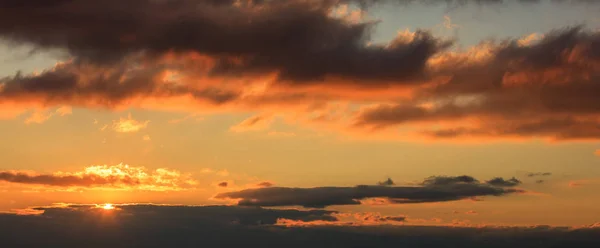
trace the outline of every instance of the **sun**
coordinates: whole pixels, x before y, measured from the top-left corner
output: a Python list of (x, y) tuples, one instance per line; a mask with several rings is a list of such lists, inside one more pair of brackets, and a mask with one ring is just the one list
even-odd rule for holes
[(110, 210), (114, 209), (114, 206), (112, 204), (108, 203), (106, 204), (105, 204), (101, 207), (105, 210)]

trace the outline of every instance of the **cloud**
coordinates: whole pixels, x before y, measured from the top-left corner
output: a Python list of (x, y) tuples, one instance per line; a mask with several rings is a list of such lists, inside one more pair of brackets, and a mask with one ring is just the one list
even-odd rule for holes
[(265, 182), (261, 182), (256, 185), (259, 187), (265, 187), (265, 188), (274, 186), (274, 183), (266, 181)]
[(145, 141), (149, 142), (150, 140), (151, 142), (151, 139), (149, 135), (144, 135), (142, 139)]
[(505, 187), (511, 187), (516, 186), (522, 183), (521, 181), (513, 177), (513, 178), (506, 180), (502, 178), (498, 177), (496, 177), (486, 182), (486, 183), (494, 186)]
[(174, 170), (170, 170), (162, 168), (151, 171), (143, 167), (137, 167), (121, 164), (111, 166), (103, 165), (90, 166), (79, 172), (58, 172), (51, 174), (37, 174), (15, 171), (0, 171), (0, 181), (18, 184), (29, 185), (35, 185), (66, 188), (101, 189), (111, 189), (115, 190), (124, 189), (138, 190), (159, 191), (173, 191), (189, 189), (197, 183), (190, 175), (184, 174)]
[(72, 114), (72, 108), (69, 106), (62, 106), (55, 111), (56, 113), (57, 114), (61, 116), (70, 115)]
[[(127, 1), (108, 0), (101, 3), (85, 0), (69, 0), (46, 3), (11, 4), (0, 10), (3, 21), (0, 27), (0, 38), (16, 44), (32, 45), (38, 50), (58, 50), (66, 52), (69, 59), (40, 73), (25, 75), (19, 73), (0, 80), (0, 103), (49, 106), (66, 105), (77, 107), (113, 109), (135, 107), (162, 109), (183, 109), (194, 113), (203, 112), (252, 110), (261, 113), (307, 115), (310, 120), (329, 121), (334, 129), (368, 130), (390, 128), (405, 125), (415, 128), (415, 137), (439, 140), (529, 138), (563, 141), (600, 139), (597, 97), (600, 62), (600, 34), (582, 27), (569, 27), (538, 35), (483, 42), (472, 49), (451, 49), (453, 43), (424, 30), (402, 33), (385, 44), (372, 44), (369, 36), (377, 22), (369, 20), (351, 21), (331, 14), (341, 4), (362, 4), (367, 12), (369, 4), (411, 3), (416, 1), (367, 1), (295, 0), (242, 2), (238, 1), (188, 0), (160, 1), (141, 0)], [(346, 111), (334, 120), (312, 116), (311, 107), (338, 101), (361, 105), (360, 112)], [(504, 1), (420, 1), (456, 5), (468, 3), (489, 4)]]
[(53, 114), (45, 110), (36, 110), (23, 122), (26, 124), (39, 124), (43, 123), (49, 119), (52, 115)]
[(106, 124), (99, 129), (100, 131), (104, 131), (109, 127), (108, 124)]
[[(277, 71), (281, 80), (302, 81), (319, 79), (329, 74), (358, 79), (402, 79), (416, 76), (424, 67), (426, 59), (442, 47), (439, 41), (424, 32), (406, 42), (394, 41), (390, 47), (366, 46), (364, 41), (371, 29), (372, 23), (351, 23), (329, 16), (331, 8), (335, 6), (335, 1), (257, 1), (251, 4), (236, 4), (232, 1), (217, 2), (212, 0), (192, 1), (156, 1), (138, 0), (125, 2), (110, 0), (100, 4), (85, 0), (72, 0), (35, 7), (28, 4), (11, 6), (11, 11), (0, 11), (6, 22), (0, 29), (0, 36), (11, 41), (29, 43), (42, 49), (63, 48), (80, 61), (86, 61), (98, 64), (114, 63), (134, 54), (143, 52), (155, 56), (173, 51), (178, 52), (194, 52), (213, 57), (215, 65), (211, 70), (211, 74), (239, 74)], [(52, 33), (39, 31), (41, 27), (52, 29)], [(75, 29), (73, 22), (89, 29)], [(72, 22), (60, 22), (57, 17), (68, 19)], [(90, 14), (82, 17), (77, 12), (85, 12)], [(22, 25), (23, 21), (29, 21), (30, 25)], [(59, 87), (68, 86), (63, 82)], [(107, 18), (116, 15), (120, 18)]]
[(240, 123), (230, 128), (230, 131), (235, 132), (243, 132), (252, 131), (263, 130), (269, 127), (272, 121), (273, 121), (273, 117), (268, 115), (258, 115), (246, 119), (244, 120)]
[(138, 121), (132, 118), (131, 114), (129, 114), (127, 118), (120, 118), (119, 121), (113, 121), (113, 128), (116, 132), (125, 133), (130, 133), (137, 132), (142, 129), (146, 128), (150, 121)]
[(217, 184), (217, 186), (226, 188), (227, 186), (228, 188), (228, 182), (221, 182)]
[(447, 181), (435, 183), (431, 183), (431, 178), (425, 180), (422, 186), (377, 186), (361, 185), (353, 187), (331, 187), (297, 188), (274, 187), (247, 189), (239, 191), (220, 193), (214, 198), (221, 199), (233, 199), (238, 200), (238, 206), (300, 206), (314, 208), (322, 208), (334, 205), (356, 205), (361, 204), (361, 200), (376, 198), (384, 198), (387, 202), (397, 204), (453, 201), (482, 196), (500, 196), (508, 194), (523, 192), (522, 190), (507, 188), (499, 187), (489, 184), (483, 184), (476, 181), (465, 182), (461, 181)]
[(195, 113), (194, 113), (187, 115), (182, 118), (178, 119), (173, 119), (168, 121), (169, 124), (177, 124), (185, 121), (188, 120), (192, 119), (197, 122), (203, 120), (204, 120), (204, 118)]
[[(515, 39), (484, 43), (468, 52), (461, 54), (446, 53), (431, 61), (432, 70), (436, 71), (439, 76), (446, 75), (446, 80), (436, 84), (416, 90), (415, 95), (411, 100), (396, 104), (382, 104), (363, 109), (355, 118), (355, 127), (383, 128), (404, 125), (419, 124), (420, 134), (430, 138), (444, 139), (476, 137), (495, 138), (523, 137), (528, 138), (542, 138), (559, 141), (564, 140), (596, 139), (600, 137), (598, 117), (600, 113), (594, 101), (598, 87), (595, 82), (600, 78), (600, 33), (587, 30), (582, 27), (572, 27), (549, 32), (537, 41), (521, 44)], [(539, 97), (532, 98), (531, 94)]]
[(377, 185), (382, 186), (391, 186), (395, 185), (395, 184), (391, 178), (386, 179), (388, 180), (382, 181), (377, 183)]
[(478, 183), (480, 182), (476, 179), (470, 176), (464, 175), (460, 176), (432, 176), (425, 179), (422, 184), (423, 185), (439, 186), (456, 184), (460, 183), (464, 183), (473, 184)]
[(51, 118), (52, 116), (57, 115), (61, 116), (70, 115), (72, 114), (72, 110), (71, 107), (67, 106), (62, 106), (58, 108), (53, 112), (45, 109), (36, 109), (29, 117), (25, 119), (24, 123), (27, 124), (39, 124), (43, 123)]
[(553, 174), (549, 172), (537, 172), (535, 173), (528, 173), (527, 176), (530, 177), (546, 176), (550, 176)]
[[(93, 247), (172, 247), (174, 243), (179, 247), (288, 247), (292, 248), (311, 247), (351, 247), (534, 247), (597, 247), (600, 243), (597, 237), (599, 230), (593, 226), (578, 228), (539, 226), (521, 227), (487, 227), (405, 226), (350, 226), (346, 225), (336, 226), (335, 212), (318, 210), (308, 211), (222, 206), (178, 206), (156, 205), (114, 205), (115, 209), (109, 210), (87, 205), (73, 205), (62, 207), (48, 207), (36, 208), (44, 212), (39, 215), (0, 214), (0, 239), (5, 247), (79, 247), (83, 244)], [(288, 227), (274, 224), (283, 219), (306, 223), (317, 222), (326, 222), (332, 225), (316, 226), (300, 226)]]

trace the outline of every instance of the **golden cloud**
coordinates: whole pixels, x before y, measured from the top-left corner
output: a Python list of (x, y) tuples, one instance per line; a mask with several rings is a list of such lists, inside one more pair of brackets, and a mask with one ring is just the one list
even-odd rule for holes
[(119, 121), (114, 121), (113, 124), (113, 129), (117, 132), (126, 133), (130, 133), (137, 132), (142, 129), (146, 128), (150, 121), (138, 121), (132, 118), (131, 114), (129, 114), (127, 118), (120, 118)]
[(118, 164), (116, 165), (97, 165), (86, 167), (82, 171), (74, 172), (58, 172), (50, 174), (39, 174), (21, 171), (4, 171), (0, 172), (0, 181), (17, 184), (34, 185), (72, 189), (91, 189), (114, 190), (133, 190), (156, 191), (177, 191), (191, 189), (198, 182), (192, 178), (190, 174), (183, 174), (179, 171), (160, 168), (152, 171), (144, 167), (137, 167), (124, 164)]

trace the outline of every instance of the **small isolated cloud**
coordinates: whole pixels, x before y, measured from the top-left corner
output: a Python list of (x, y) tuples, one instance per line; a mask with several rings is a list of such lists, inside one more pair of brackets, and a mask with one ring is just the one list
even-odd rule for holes
[(230, 128), (230, 131), (235, 132), (240, 132), (255, 131), (267, 129), (271, 124), (273, 120), (273, 117), (269, 115), (257, 115), (244, 120), (240, 123)]
[(204, 120), (204, 118), (200, 116), (196, 113), (191, 113), (193, 114), (190, 114), (178, 119), (173, 119), (168, 121), (169, 124), (178, 124), (185, 121), (190, 120), (196, 121), (196, 122)]
[(550, 176), (553, 174), (549, 172), (537, 172), (535, 173), (528, 173), (527, 176), (530, 177), (548, 176)]
[(227, 182), (221, 182), (216, 185), (219, 187), (223, 187), (224, 188), (228, 187), (229, 183)]
[(363, 204), (363, 201), (375, 198), (380, 198), (391, 204), (438, 202), (453, 201), (484, 196), (500, 196), (515, 193), (520, 193), (525, 191), (505, 187), (506, 185), (497, 186), (486, 183), (481, 183), (472, 177), (462, 176), (458, 177), (429, 177), (419, 186), (382, 186), (360, 185), (353, 187), (334, 187), (296, 188), (276, 187), (247, 189), (239, 191), (220, 193), (214, 198), (221, 199), (229, 199), (238, 200), (238, 205), (245, 206), (300, 206), (314, 208), (322, 208), (335, 205), (356, 205)]
[(106, 124), (103, 126), (98, 130), (103, 131), (107, 130), (108, 126), (109, 128), (108, 124)]
[(90, 166), (79, 172), (58, 172), (51, 174), (39, 174), (17, 171), (0, 171), (0, 181), (18, 184), (31, 185), (40, 185), (54, 187), (100, 189), (126, 189), (158, 191), (185, 190), (198, 183), (188, 174), (183, 174), (178, 171), (161, 168), (153, 171), (149, 170), (144, 167), (136, 167), (123, 164), (109, 166), (105, 165)]
[(27, 124), (40, 124), (45, 122), (55, 115), (63, 116), (70, 115), (72, 114), (72, 110), (70, 106), (61, 106), (53, 112), (45, 109), (36, 109), (29, 117), (25, 119), (24, 123)]
[(119, 121), (113, 121), (113, 128), (116, 132), (125, 133), (131, 133), (140, 131), (142, 129), (146, 128), (150, 121), (138, 121), (132, 118), (131, 114), (129, 114), (127, 118), (120, 118)]
[(256, 185), (256, 186), (261, 187), (267, 188), (270, 187), (274, 186), (274, 183), (266, 181), (265, 182), (261, 182)]
[(456, 29), (461, 27), (461, 26), (454, 23), (452, 21), (451, 17), (447, 15), (445, 15), (444, 18), (443, 26), (447, 29), (451, 30)]
[(145, 135), (141, 138), (145, 141), (151, 141), (151, 139), (149, 135)]

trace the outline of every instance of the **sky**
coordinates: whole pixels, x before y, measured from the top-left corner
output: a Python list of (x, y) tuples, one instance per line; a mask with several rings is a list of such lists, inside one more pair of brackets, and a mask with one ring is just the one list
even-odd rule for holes
[[(345, 233), (372, 233), (360, 226), (384, 225), (399, 228), (388, 235), (405, 242), (395, 231), (438, 237), (445, 227), (488, 228), (501, 238), (509, 228), (548, 226), (540, 235), (563, 236), (568, 244), (572, 230), (597, 231), (600, 182), (600, 56), (600, 5), (593, 1), (566, 1), (306, 0), (241, 1), (171, 0), (90, 1), (86, 0), (0, 0), (0, 211), (8, 222), (44, 216), (81, 219), (80, 213), (104, 220), (132, 213), (138, 217), (155, 207), (155, 213), (171, 216), (177, 208), (189, 208), (188, 219), (212, 213), (239, 221), (246, 217), (283, 228), (301, 226)], [(140, 224), (137, 218), (117, 221), (123, 226)], [(59, 228), (60, 223), (39, 223), (39, 228)], [(456, 237), (474, 237), (469, 228)], [(304, 232), (303, 241), (318, 237)], [(278, 232), (263, 235), (282, 237)]]

